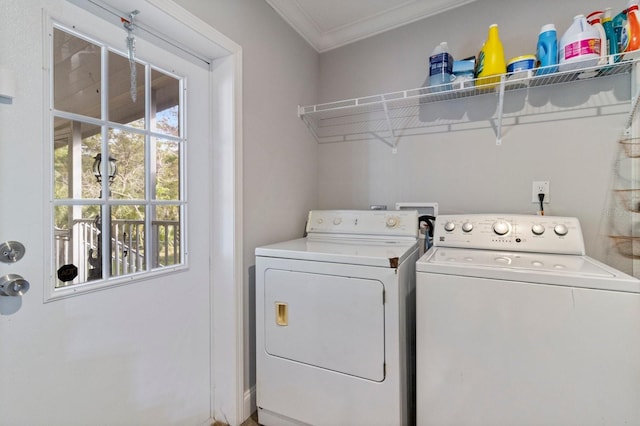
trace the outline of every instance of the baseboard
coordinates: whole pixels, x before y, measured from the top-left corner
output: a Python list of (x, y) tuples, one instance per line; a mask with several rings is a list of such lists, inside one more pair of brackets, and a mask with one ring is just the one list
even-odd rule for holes
[(256, 389), (255, 385), (249, 389), (244, 392), (243, 409), (243, 419), (249, 418), (256, 410)]

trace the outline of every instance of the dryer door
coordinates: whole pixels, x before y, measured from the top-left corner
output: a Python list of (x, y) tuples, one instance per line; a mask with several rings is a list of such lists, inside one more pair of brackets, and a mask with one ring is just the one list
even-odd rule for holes
[(377, 280), (347, 277), (274, 269), (267, 269), (265, 273), (264, 317), (265, 337), (265, 350), (270, 355), (378, 382), (384, 381), (385, 350), (383, 283)]

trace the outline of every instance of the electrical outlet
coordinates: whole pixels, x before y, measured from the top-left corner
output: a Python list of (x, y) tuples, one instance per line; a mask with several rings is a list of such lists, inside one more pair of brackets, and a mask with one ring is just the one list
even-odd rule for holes
[(549, 189), (550, 183), (549, 181), (533, 181), (532, 188), (532, 202), (538, 204), (539, 204), (539, 199), (538, 194), (543, 193), (545, 194), (544, 201), (545, 204), (550, 203), (550, 193)]

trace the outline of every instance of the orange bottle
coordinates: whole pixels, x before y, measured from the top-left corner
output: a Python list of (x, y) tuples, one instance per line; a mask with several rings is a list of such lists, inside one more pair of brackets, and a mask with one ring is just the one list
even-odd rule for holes
[(628, 3), (627, 16), (627, 21), (625, 27), (623, 28), (622, 43), (623, 51), (628, 52), (640, 49), (640, 14), (637, 0), (632, 0)]

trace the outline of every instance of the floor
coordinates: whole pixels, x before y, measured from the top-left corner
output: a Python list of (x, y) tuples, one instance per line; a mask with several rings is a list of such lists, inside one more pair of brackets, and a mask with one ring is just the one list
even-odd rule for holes
[[(239, 426), (259, 426), (258, 420), (257, 411), (256, 411), (245, 421)], [(223, 422), (217, 421), (210, 426), (228, 426), (228, 424)]]
[(258, 420), (257, 411), (253, 413), (250, 418), (249, 418), (244, 422), (239, 426), (257, 426), (259, 425)]

